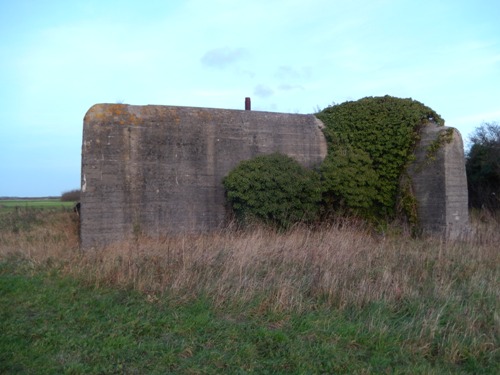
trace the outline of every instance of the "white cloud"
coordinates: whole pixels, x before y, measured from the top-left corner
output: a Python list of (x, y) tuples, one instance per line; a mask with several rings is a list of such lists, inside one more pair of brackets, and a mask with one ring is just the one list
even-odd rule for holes
[(281, 84), (277, 87), (281, 90), (286, 91), (303, 90), (304, 90), (304, 87), (301, 85), (285, 84)]
[(312, 68), (307, 66), (304, 66), (300, 68), (296, 68), (289, 65), (282, 65), (277, 68), (275, 75), (275, 77), (281, 80), (297, 80), (306, 79), (310, 78), (311, 74)]
[(274, 93), (274, 91), (268, 86), (262, 84), (258, 84), (254, 89), (254, 94), (259, 97), (264, 98), (266, 98), (272, 96)]
[(225, 68), (232, 65), (248, 56), (248, 51), (243, 48), (237, 48), (223, 47), (209, 50), (202, 56), (201, 61), (204, 65), (211, 67), (221, 68)]

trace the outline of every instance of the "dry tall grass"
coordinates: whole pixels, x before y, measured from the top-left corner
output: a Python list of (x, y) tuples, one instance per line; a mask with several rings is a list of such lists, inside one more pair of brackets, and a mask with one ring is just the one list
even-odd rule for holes
[(4, 225), (0, 233), (0, 256), (11, 254), (21, 255), (35, 264), (54, 262), (61, 264), (66, 272), (81, 276), (98, 285), (111, 285), (131, 287), (154, 296), (165, 292), (178, 297), (187, 298), (201, 294), (213, 299), (217, 304), (240, 303), (260, 299), (263, 305), (277, 309), (290, 308), (298, 310), (319, 302), (340, 308), (348, 306), (363, 306), (371, 302), (395, 302), (407, 299), (424, 298), (454, 299), (454, 293), (499, 293), (499, 254), (500, 235), (498, 219), (491, 217), (476, 218), (474, 235), (466, 241), (446, 243), (434, 238), (420, 239), (398, 236), (383, 238), (372, 235), (368, 229), (358, 224), (341, 222), (315, 230), (298, 227), (286, 233), (279, 233), (263, 228), (240, 232), (228, 230), (210, 234), (185, 235), (157, 240), (143, 238), (138, 241), (116, 244), (103, 249), (84, 252), (78, 250), (76, 219), (70, 212), (54, 212), (49, 216), (34, 220), (48, 220), (44, 225), (33, 225), (27, 231), (13, 231)]
[[(500, 220), (484, 214), (475, 215), (473, 235), (466, 241), (446, 243), (434, 238), (415, 239), (405, 236), (390, 236), (383, 238), (374, 235), (364, 226), (354, 223), (338, 223), (315, 230), (298, 227), (286, 233), (279, 233), (263, 228), (237, 232), (229, 230), (216, 233), (170, 237), (160, 241), (143, 238), (137, 241), (118, 244), (94, 251), (81, 252), (78, 248), (77, 220), (72, 212), (16, 213), (16, 217), (0, 216), (0, 258), (21, 259), (35, 270), (54, 267), (93, 285), (134, 288), (147, 294), (152, 303), (162, 294), (181, 301), (203, 296), (220, 306), (248, 306), (256, 312), (273, 310), (301, 312), (324, 306), (355, 313), (370, 310), (368, 328), (377, 334), (387, 329), (388, 309), (397, 312), (397, 324), (405, 336), (404, 345), (417, 355), (435, 358), (436, 352), (451, 363), (460, 363), (466, 355), (478, 358), (498, 355), (500, 331), (500, 269), (499, 264)], [(382, 306), (382, 310), (372, 309), (374, 305)]]
[(70, 211), (59, 209), (49, 209), (17, 208), (12, 211), (0, 211), (0, 258), (16, 257), (20, 256), (35, 265), (53, 261), (70, 261), (78, 248), (78, 218)]

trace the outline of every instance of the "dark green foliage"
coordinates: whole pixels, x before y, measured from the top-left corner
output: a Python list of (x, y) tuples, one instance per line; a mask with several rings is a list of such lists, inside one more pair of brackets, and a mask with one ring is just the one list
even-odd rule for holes
[(485, 123), (476, 129), (470, 138), (471, 146), (466, 158), (466, 170), (468, 183), (469, 199), (470, 206), (476, 208), (486, 208), (493, 211), (500, 209), (500, 125), (496, 123)]
[(372, 161), (368, 154), (362, 150), (356, 149), (347, 145), (337, 147), (331, 150), (321, 167), (322, 185), (325, 192), (324, 198), (330, 208), (337, 210), (348, 207), (356, 213), (368, 214), (367, 210), (371, 208), (377, 196), (377, 192), (376, 188), (377, 184), (378, 176), (373, 168)]
[(298, 222), (314, 220), (318, 212), (321, 193), (319, 175), (315, 172), (307, 169), (291, 158), (285, 155), (276, 153), (269, 155), (262, 155), (250, 160), (241, 162), (237, 167), (230, 172), (223, 182), (227, 192), (227, 198), (239, 222), (243, 223), (256, 219), (265, 223), (272, 224), (285, 229)]
[[(316, 115), (325, 125), (324, 131), (329, 147), (329, 156), (322, 167), (324, 181), (327, 181), (327, 196), (334, 196), (345, 209), (363, 210), (368, 216), (374, 215), (381, 218), (393, 217), (395, 214), (401, 176), (408, 163), (412, 160), (414, 148), (419, 138), (420, 129), (431, 120), (442, 126), (445, 122), (436, 112), (419, 102), (411, 99), (402, 99), (389, 96), (382, 97), (369, 97), (328, 107)], [(344, 151), (348, 150), (344, 161), (336, 160)], [(354, 172), (355, 168), (360, 168), (359, 172)], [(334, 184), (342, 184), (335, 188)], [(348, 167), (348, 160), (352, 167)]]

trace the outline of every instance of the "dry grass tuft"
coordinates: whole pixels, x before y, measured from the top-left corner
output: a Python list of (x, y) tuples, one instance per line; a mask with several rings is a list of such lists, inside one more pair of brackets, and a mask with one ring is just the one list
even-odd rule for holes
[(17, 208), (11, 212), (0, 212), (0, 258), (11, 257), (21, 257), (27, 259), (34, 265), (40, 265), (47, 262), (58, 261), (66, 262), (71, 260), (76, 253), (79, 245), (78, 234), (78, 218), (70, 211), (59, 209), (47, 209)]
[(114, 244), (106, 248), (82, 253), (77, 248), (77, 229), (75, 217), (70, 212), (55, 212), (41, 225), (34, 225), (27, 231), (9, 231), (4, 228), (0, 242), (0, 255), (17, 254), (31, 260), (34, 265), (57, 261), (67, 273), (80, 276), (97, 285), (113, 285), (132, 288), (153, 295), (166, 293), (186, 300), (199, 295), (209, 296), (216, 304), (243, 303), (259, 300), (263, 308), (300, 310), (318, 303), (325, 303), (334, 307), (359, 306), (382, 301), (392, 303), (417, 298), (454, 299), (457, 293), (464, 293), (461, 283), (473, 293), (498, 293), (500, 231), (496, 220), (475, 220), (474, 236), (465, 242), (444, 242), (432, 238), (420, 239), (398, 236), (381, 239), (371, 234), (369, 229), (359, 224), (342, 222), (315, 230), (299, 227), (285, 233), (278, 233), (265, 228), (255, 228), (249, 231), (222, 231), (210, 234), (186, 235), (155, 240), (143, 238), (136, 242)]
[(358, 223), (341, 222), (313, 230), (299, 226), (286, 233), (277, 233), (269, 229), (257, 227), (247, 231), (228, 230), (210, 234), (186, 235), (155, 240), (143, 238), (133, 242), (116, 244), (99, 250), (82, 252), (78, 249), (77, 219), (72, 212), (14, 213), (16, 217), (0, 216), (0, 258), (21, 259), (33, 269), (55, 268), (93, 285), (131, 288), (145, 293), (149, 302), (156, 303), (163, 294), (179, 302), (194, 300), (199, 297), (208, 298), (218, 307), (244, 309), (250, 314), (292, 311), (300, 313), (322, 308), (333, 308), (354, 315), (367, 324), (363, 329), (378, 336), (390, 332), (402, 336), (401, 342), (410, 353), (429, 359), (442, 358), (449, 363), (460, 364), (470, 357), (492, 362), (499, 355), (500, 319), (500, 267), (498, 246), (500, 242), (499, 219), (492, 216), (474, 215), (472, 235), (466, 241), (444, 242), (435, 238), (413, 239), (405, 235), (377, 237), (366, 227)]

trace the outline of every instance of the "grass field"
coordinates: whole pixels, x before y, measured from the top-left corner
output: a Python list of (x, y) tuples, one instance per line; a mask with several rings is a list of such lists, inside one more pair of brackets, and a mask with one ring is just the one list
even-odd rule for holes
[(60, 199), (55, 198), (51, 199), (8, 199), (0, 200), (0, 213), (11, 210), (20, 209), (24, 209), (28, 208), (33, 209), (43, 209), (66, 208), (71, 208), (76, 204), (73, 202), (62, 202)]
[(150, 374), (179, 373), (184, 374), (256, 373), (260, 374), (371, 373), (435, 374), (450, 373), (495, 374), (500, 372), (499, 255), (499, 220), (485, 213), (474, 218), (474, 236), (463, 242), (446, 243), (430, 238), (416, 240), (402, 235), (380, 237), (358, 223), (340, 223), (317, 230), (299, 228), (280, 234), (260, 227), (246, 232), (224, 231), (207, 235), (183, 236), (153, 241), (144, 238), (85, 253), (78, 251), (77, 216), (69, 209), (26, 209), (8, 212), (0, 225), (0, 373), (45, 374)]

